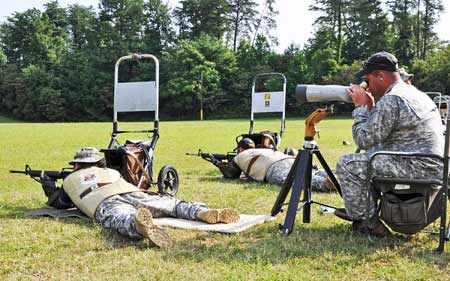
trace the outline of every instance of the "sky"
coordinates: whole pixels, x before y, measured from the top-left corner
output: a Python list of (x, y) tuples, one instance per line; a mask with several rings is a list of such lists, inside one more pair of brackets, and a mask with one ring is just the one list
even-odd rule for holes
[[(278, 38), (279, 44), (276, 51), (281, 52), (292, 42), (301, 46), (306, 43), (308, 39), (312, 37), (314, 30), (313, 22), (319, 13), (309, 11), (308, 7), (314, 0), (276, 0), (276, 9), (280, 12), (276, 18), (277, 24), (277, 29), (272, 33)], [(0, 21), (2, 22), (15, 11), (21, 12), (34, 7), (41, 9), (43, 8), (43, 4), (49, 2), (46, 0), (42, 1), (38, 0), (0, 0), (2, 6), (0, 12)], [(450, 41), (450, 0), (442, 0), (445, 10), (441, 15), (440, 21), (435, 28), (435, 31), (442, 40)], [(99, 0), (59, 0), (59, 3), (64, 7), (70, 4), (76, 3), (87, 6), (92, 6), (97, 8)], [(178, 0), (168, 0), (170, 7), (177, 6)], [(263, 3), (263, 0), (256, 0), (256, 2)]]

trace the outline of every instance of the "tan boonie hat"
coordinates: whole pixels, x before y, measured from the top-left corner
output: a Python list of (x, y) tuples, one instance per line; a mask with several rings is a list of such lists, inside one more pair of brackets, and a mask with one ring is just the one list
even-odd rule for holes
[(76, 163), (96, 163), (103, 159), (104, 158), (99, 155), (99, 150), (93, 147), (86, 147), (82, 148), (78, 151), (77, 152), (74, 157), (74, 160), (70, 161), (69, 164), (72, 165)]

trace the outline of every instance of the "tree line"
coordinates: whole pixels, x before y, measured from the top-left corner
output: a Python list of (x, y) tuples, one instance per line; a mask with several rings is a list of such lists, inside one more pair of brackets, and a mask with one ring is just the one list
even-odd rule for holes
[[(163, 0), (100, 0), (97, 9), (76, 4), (63, 7), (56, 1), (47, 2), (42, 11), (35, 8), (13, 13), (0, 27), (0, 112), (20, 119), (34, 121), (65, 121), (110, 120), (113, 106), (113, 81), (114, 63), (121, 56), (136, 53), (151, 53), (160, 59), (160, 115), (166, 118), (197, 118), (201, 99), (206, 117), (245, 116), (250, 112), (251, 81), (256, 73), (281, 72), (287, 76), (287, 111), (299, 114), (309, 111), (309, 107), (297, 108), (293, 95), (296, 84), (348, 84), (354, 81), (353, 73), (360, 68), (360, 61), (375, 52), (385, 50), (394, 53), (402, 64), (416, 75), (415, 84), (420, 90), (450, 93), (450, 48), (447, 42), (442, 42), (433, 30), (443, 9), (441, 0), (374, 0), (318, 0), (309, 9), (317, 13), (314, 36), (302, 47), (292, 44), (281, 53), (276, 53), (277, 39), (272, 33), (277, 24), (274, 20), (277, 14), (276, 0), (265, 0), (261, 6), (253, 0), (183, 0), (173, 9)], [(120, 81), (154, 80), (153, 64), (132, 62), (120, 66)], [(257, 84), (258, 90), (281, 89), (280, 81), (270, 79)], [(341, 111), (352, 110), (344, 106)]]

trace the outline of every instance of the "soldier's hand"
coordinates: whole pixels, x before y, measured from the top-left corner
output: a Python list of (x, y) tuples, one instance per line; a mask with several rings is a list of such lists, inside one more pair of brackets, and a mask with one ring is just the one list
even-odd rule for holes
[(221, 168), (224, 169), (227, 167), (227, 163), (221, 162), (217, 163), (219, 164), (215, 164), (220, 170)]
[(53, 179), (46, 175), (44, 171), (43, 170), (40, 176), (40, 182), (46, 196), (49, 197), (54, 193), (56, 192), (58, 188), (57, 185), (56, 180)]
[(209, 156), (211, 160), (212, 163), (216, 166), (217, 166), (223, 162), (220, 161), (216, 158), (215, 158), (213, 154), (209, 154)]
[(362, 106), (367, 105), (369, 111), (374, 107), (375, 103), (374, 97), (373, 97), (371, 93), (365, 90), (365, 89), (358, 85), (351, 85), (347, 90), (347, 91), (349, 95), (352, 99), (356, 107), (357, 106)]

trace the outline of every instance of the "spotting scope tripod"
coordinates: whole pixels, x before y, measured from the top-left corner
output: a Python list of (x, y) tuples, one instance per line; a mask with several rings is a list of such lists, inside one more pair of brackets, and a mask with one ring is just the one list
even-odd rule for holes
[(311, 214), (311, 204), (316, 204), (327, 207), (334, 208), (335, 207), (320, 203), (312, 200), (312, 190), (311, 185), (313, 156), (315, 155), (326, 172), (328, 176), (341, 196), (341, 188), (332, 171), (329, 167), (322, 155), (317, 144), (314, 140), (314, 136), (318, 133), (316, 125), (327, 116), (333, 113), (333, 107), (328, 108), (317, 109), (305, 119), (305, 135), (303, 148), (300, 149), (284, 183), (272, 209), (271, 215), (275, 216), (282, 211), (282, 208), (289, 192), (292, 188), (291, 196), (288, 205), (286, 217), (283, 225), (280, 225), (283, 235), (287, 236), (292, 232), (296, 215), (299, 209), (300, 196), (303, 192), (302, 206), (303, 212), (303, 223), (309, 223)]

